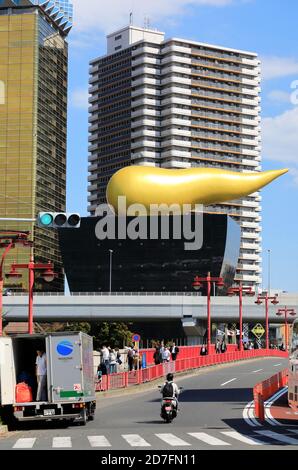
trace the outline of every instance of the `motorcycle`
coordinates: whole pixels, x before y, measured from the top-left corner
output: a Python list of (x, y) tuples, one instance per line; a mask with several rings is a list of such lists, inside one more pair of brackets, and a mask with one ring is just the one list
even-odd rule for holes
[[(163, 420), (167, 423), (171, 423), (177, 416), (178, 410), (178, 402), (175, 397), (163, 397), (161, 401), (161, 411), (160, 415)], [(180, 386), (179, 390), (180, 392), (184, 389)], [(161, 385), (157, 388), (161, 389)]]

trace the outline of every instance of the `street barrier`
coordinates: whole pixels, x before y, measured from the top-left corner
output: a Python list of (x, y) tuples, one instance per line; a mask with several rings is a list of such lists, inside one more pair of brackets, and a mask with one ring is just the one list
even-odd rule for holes
[[(156, 380), (156, 379), (164, 377), (169, 373), (176, 373), (208, 366), (216, 365), (255, 358), (268, 357), (288, 357), (288, 353), (277, 350), (259, 350), (239, 351), (235, 351), (218, 354), (212, 354), (204, 356), (189, 357), (170, 362), (152, 366), (145, 369), (140, 369), (119, 373), (107, 375), (103, 375), (100, 380), (96, 380), (96, 391), (105, 391), (115, 389), (125, 388)], [(197, 350), (200, 351), (199, 346)]]
[(259, 419), (261, 422), (265, 422), (265, 408), (264, 403), (279, 390), (286, 386), (288, 383), (288, 369), (286, 369), (255, 385), (253, 392), (254, 397), (255, 417)]

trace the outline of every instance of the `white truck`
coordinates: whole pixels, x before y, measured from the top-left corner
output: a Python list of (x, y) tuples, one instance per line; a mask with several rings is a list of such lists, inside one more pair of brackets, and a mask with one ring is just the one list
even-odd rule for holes
[[(94, 419), (96, 405), (93, 358), (93, 339), (83, 332), (64, 332), (62, 333), (51, 333), (43, 335), (20, 335), (0, 338), (0, 404), (4, 417), (15, 426), (18, 421), (53, 420), (67, 420), (85, 425), (87, 421)], [(35, 363), (38, 349), (45, 351), (47, 364), (47, 401), (35, 401), (37, 388)], [(19, 382), (23, 382), (24, 375), (30, 379), (33, 396), (33, 402), (18, 403), (16, 399), (16, 387)]]

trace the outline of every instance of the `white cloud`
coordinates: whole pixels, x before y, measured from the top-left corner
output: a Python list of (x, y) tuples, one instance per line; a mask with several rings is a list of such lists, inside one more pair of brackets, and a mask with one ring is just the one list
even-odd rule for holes
[(291, 94), (281, 90), (272, 90), (272, 91), (268, 93), (267, 97), (272, 101), (280, 103), (289, 103), (291, 100)]
[(88, 100), (89, 96), (88, 89), (85, 89), (81, 88), (83, 89), (78, 89), (74, 90), (71, 94), (70, 101), (70, 106), (77, 108), (86, 110), (89, 106)]
[(150, 18), (152, 22), (168, 17), (172, 17), (182, 13), (185, 8), (193, 6), (211, 6), (220, 7), (239, 2), (243, 2), (243, 0), (73, 0), (74, 8), (75, 27), (74, 31), (87, 31), (91, 29), (107, 33), (114, 29), (127, 25), (129, 22), (129, 15), (132, 10), (134, 14), (134, 24), (139, 25), (143, 25), (145, 16)]
[[(281, 162), (285, 164), (291, 164), (298, 165), (298, 107), (296, 107), (291, 110), (289, 110), (280, 115), (273, 117), (264, 118), (262, 122), (263, 155), (266, 160), (272, 160)], [(298, 173), (296, 175), (298, 179)], [(298, 172), (298, 167), (296, 171)]]
[(262, 79), (267, 80), (284, 77), (298, 75), (298, 59), (293, 57), (292, 58), (288, 57), (280, 57), (275, 56), (271, 57), (262, 57)]

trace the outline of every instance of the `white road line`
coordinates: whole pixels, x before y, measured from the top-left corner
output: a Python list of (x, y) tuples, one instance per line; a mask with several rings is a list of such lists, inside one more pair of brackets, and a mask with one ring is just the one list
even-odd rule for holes
[(234, 439), (242, 442), (249, 445), (264, 445), (264, 442), (258, 440), (253, 438), (248, 437), (239, 433), (235, 431), (226, 431), (224, 432), (220, 432), (223, 434)]
[(21, 438), (17, 440), (13, 447), (15, 449), (29, 449), (33, 448), (34, 444), (35, 444), (36, 438)]
[(196, 439), (200, 440), (210, 445), (215, 446), (229, 446), (230, 444), (226, 442), (212, 436), (206, 433), (201, 432), (199, 433), (188, 433), (188, 434)]
[(266, 437), (268, 437), (277, 441), (292, 445), (298, 445), (298, 440), (282, 434), (279, 434), (279, 433), (267, 430), (262, 430), (264, 431), (255, 431), (255, 433), (257, 433)]
[(252, 373), (256, 373), (264, 370), (262, 369), (257, 369), (259, 370), (252, 371)]
[(106, 436), (88, 436), (89, 444), (90, 442), (91, 447), (111, 447), (111, 445), (109, 441), (104, 437)]
[(287, 431), (297, 434), (298, 434), (298, 429), (294, 429), (290, 428), (288, 429), (287, 430)]
[(275, 364), (274, 367), (276, 367), (282, 365), (280, 362), (279, 364)]
[(236, 378), (234, 378), (220, 385), (223, 386), (236, 380), (238, 379)]
[(130, 434), (128, 435), (122, 435), (123, 438), (128, 442), (131, 447), (151, 447), (151, 444), (150, 444), (141, 437), (140, 435), (136, 434)]
[(169, 433), (164, 433), (166, 434), (155, 434), (158, 438), (162, 440), (168, 444), (172, 446), (190, 446), (190, 444), (183, 440), (177, 437), (173, 434)]
[(265, 417), (266, 419), (271, 425), (276, 426), (280, 426), (282, 425), (280, 422), (273, 418), (273, 417), (271, 414), (270, 407), (271, 409), (272, 404), (276, 401), (286, 392), (287, 388), (288, 387), (284, 387), (273, 395), (271, 398), (264, 403), (265, 409)]
[(250, 412), (251, 408), (254, 404), (254, 403), (252, 400), (251, 402), (247, 404), (245, 408), (243, 410), (243, 418), (248, 425), (254, 427), (260, 425), (254, 418), (250, 416)]
[(52, 448), (71, 448), (72, 446), (71, 437), (54, 437), (53, 439)]

